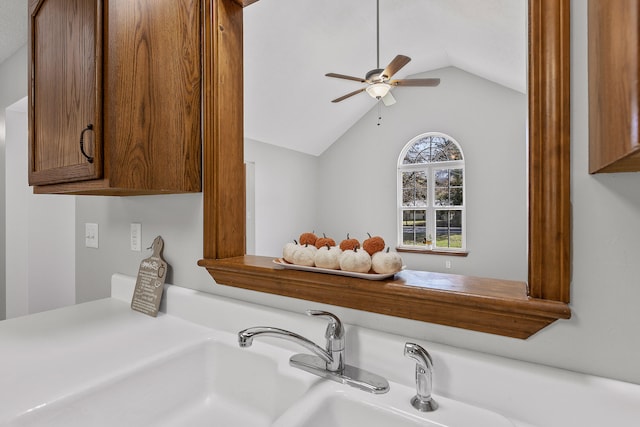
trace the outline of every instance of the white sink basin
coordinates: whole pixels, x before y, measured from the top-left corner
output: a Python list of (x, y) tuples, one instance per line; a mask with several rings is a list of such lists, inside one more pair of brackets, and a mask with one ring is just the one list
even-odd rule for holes
[(319, 381), (316, 377), (290, 367), (287, 362), (291, 352), (257, 342), (252, 349), (240, 349), (236, 344), (208, 341), (160, 358), (127, 373), (123, 373), (72, 395), (36, 408), (14, 419), (9, 426), (66, 426), (203, 426), (208, 425), (254, 427), (269, 426), (282, 413), (304, 394), (312, 384)]
[(391, 388), (388, 394), (374, 395), (340, 385), (325, 383), (314, 387), (295, 405), (273, 424), (273, 427), (351, 427), (356, 426), (379, 427), (436, 427), (515, 427), (511, 421), (496, 413), (442, 397), (434, 397), (440, 406), (436, 411), (428, 413), (419, 412), (411, 406), (410, 399), (415, 393), (414, 389), (395, 383), (390, 383)]
[(203, 426), (242, 427), (351, 427), (356, 426), (379, 427), (514, 427), (513, 423), (496, 413), (459, 402), (436, 396), (439, 408), (433, 413), (419, 413), (409, 402), (416, 389), (392, 382), (388, 394), (375, 395), (341, 384), (325, 380), (288, 365), (291, 351), (257, 341), (251, 348), (239, 348), (233, 334), (221, 334), (212, 339), (158, 356), (152, 360), (140, 361), (117, 373), (109, 374), (60, 399), (42, 404), (11, 420), (7, 426), (87, 427), (117, 426), (192, 427)]

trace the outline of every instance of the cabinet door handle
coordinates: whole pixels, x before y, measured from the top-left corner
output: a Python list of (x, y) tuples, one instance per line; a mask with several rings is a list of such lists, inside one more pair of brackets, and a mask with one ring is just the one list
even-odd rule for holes
[(93, 129), (93, 124), (88, 124), (87, 127), (82, 130), (80, 137), (80, 148), (82, 155), (86, 158), (89, 163), (93, 163), (94, 159), (92, 156), (90, 156), (85, 152), (84, 147), (84, 135), (86, 131), (92, 131)]

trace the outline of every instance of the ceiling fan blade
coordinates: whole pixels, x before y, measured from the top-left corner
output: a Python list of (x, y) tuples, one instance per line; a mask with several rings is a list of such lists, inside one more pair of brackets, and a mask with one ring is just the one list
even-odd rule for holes
[(363, 83), (367, 82), (366, 81), (366, 80), (362, 78), (349, 76), (347, 75), (332, 73), (328, 73), (324, 75), (326, 76), (336, 78), (351, 80)]
[(396, 103), (397, 102), (389, 90), (386, 95), (382, 97), (382, 102), (383, 102), (385, 106), (390, 106)]
[(403, 55), (397, 55), (385, 69), (383, 70), (382, 75), (386, 76), (386, 80), (390, 78), (398, 71), (403, 67), (409, 62), (411, 61), (411, 58)]
[(440, 78), (429, 78), (425, 79), (407, 79), (393, 80), (387, 83), (393, 86), (438, 86), (440, 82)]
[(332, 100), (333, 103), (336, 103), (355, 95), (360, 93), (366, 90), (366, 88), (362, 88), (347, 94), (341, 97)]

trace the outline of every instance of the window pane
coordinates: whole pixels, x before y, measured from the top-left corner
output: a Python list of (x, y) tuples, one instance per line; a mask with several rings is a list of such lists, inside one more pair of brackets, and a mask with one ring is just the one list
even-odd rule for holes
[(462, 211), (458, 210), (438, 210), (436, 213), (436, 247), (443, 248), (462, 248)]
[(403, 161), (403, 164), (419, 164), (426, 163), (430, 162), (430, 150), (431, 146), (429, 137), (423, 138), (413, 144), (412, 145), (407, 152)]
[(463, 206), (463, 190), (462, 192), (463, 173), (463, 169), (439, 169), (435, 171), (435, 195), (434, 206)]
[(463, 159), (462, 154), (456, 143), (443, 136), (435, 135), (430, 135), (422, 138), (414, 143), (408, 150), (403, 160), (403, 164), (419, 164), (436, 162), (459, 160)]
[(441, 162), (449, 160), (448, 153), (448, 148), (450, 144), (450, 141), (444, 138), (440, 137), (432, 137), (432, 151), (431, 162)]
[(438, 187), (448, 187), (449, 185), (449, 170), (447, 169), (437, 169), (435, 172), (435, 186)]
[(462, 188), (451, 188), (450, 191), (450, 205), (453, 206), (459, 206), (463, 205), (463, 195)]
[(406, 245), (421, 246), (425, 244), (426, 230), (427, 225), (426, 216), (426, 210), (405, 210), (403, 213), (403, 244)]
[(427, 206), (428, 201), (427, 194), (427, 174), (423, 171), (416, 171), (412, 172), (402, 172), (402, 206), (419, 206), (423, 207)]
[(463, 184), (463, 170), (461, 169), (451, 169), (450, 171), (449, 169), (450, 181), (450, 185), (453, 186), (462, 186)]
[(434, 205), (437, 206), (448, 206), (450, 205), (449, 198), (449, 193), (448, 188), (436, 187), (435, 190), (435, 196)]

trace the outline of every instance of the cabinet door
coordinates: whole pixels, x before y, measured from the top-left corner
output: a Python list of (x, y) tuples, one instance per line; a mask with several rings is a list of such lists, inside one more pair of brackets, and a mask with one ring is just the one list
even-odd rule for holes
[(618, 172), (640, 172), (640, 48), (640, 6), (638, 0), (589, 0), (588, 18), (589, 80), (589, 173)]
[(38, 185), (100, 178), (102, 173), (101, 68), (100, 60), (101, 28), (101, 0), (30, 0), (30, 46), (31, 50), (30, 79), (29, 185)]
[(105, 9), (106, 23), (104, 37), (105, 54), (104, 83), (105, 100), (104, 109), (104, 135), (107, 157), (105, 161), (110, 186), (143, 190), (196, 191), (200, 189), (201, 113), (200, 0), (109, 0)]

